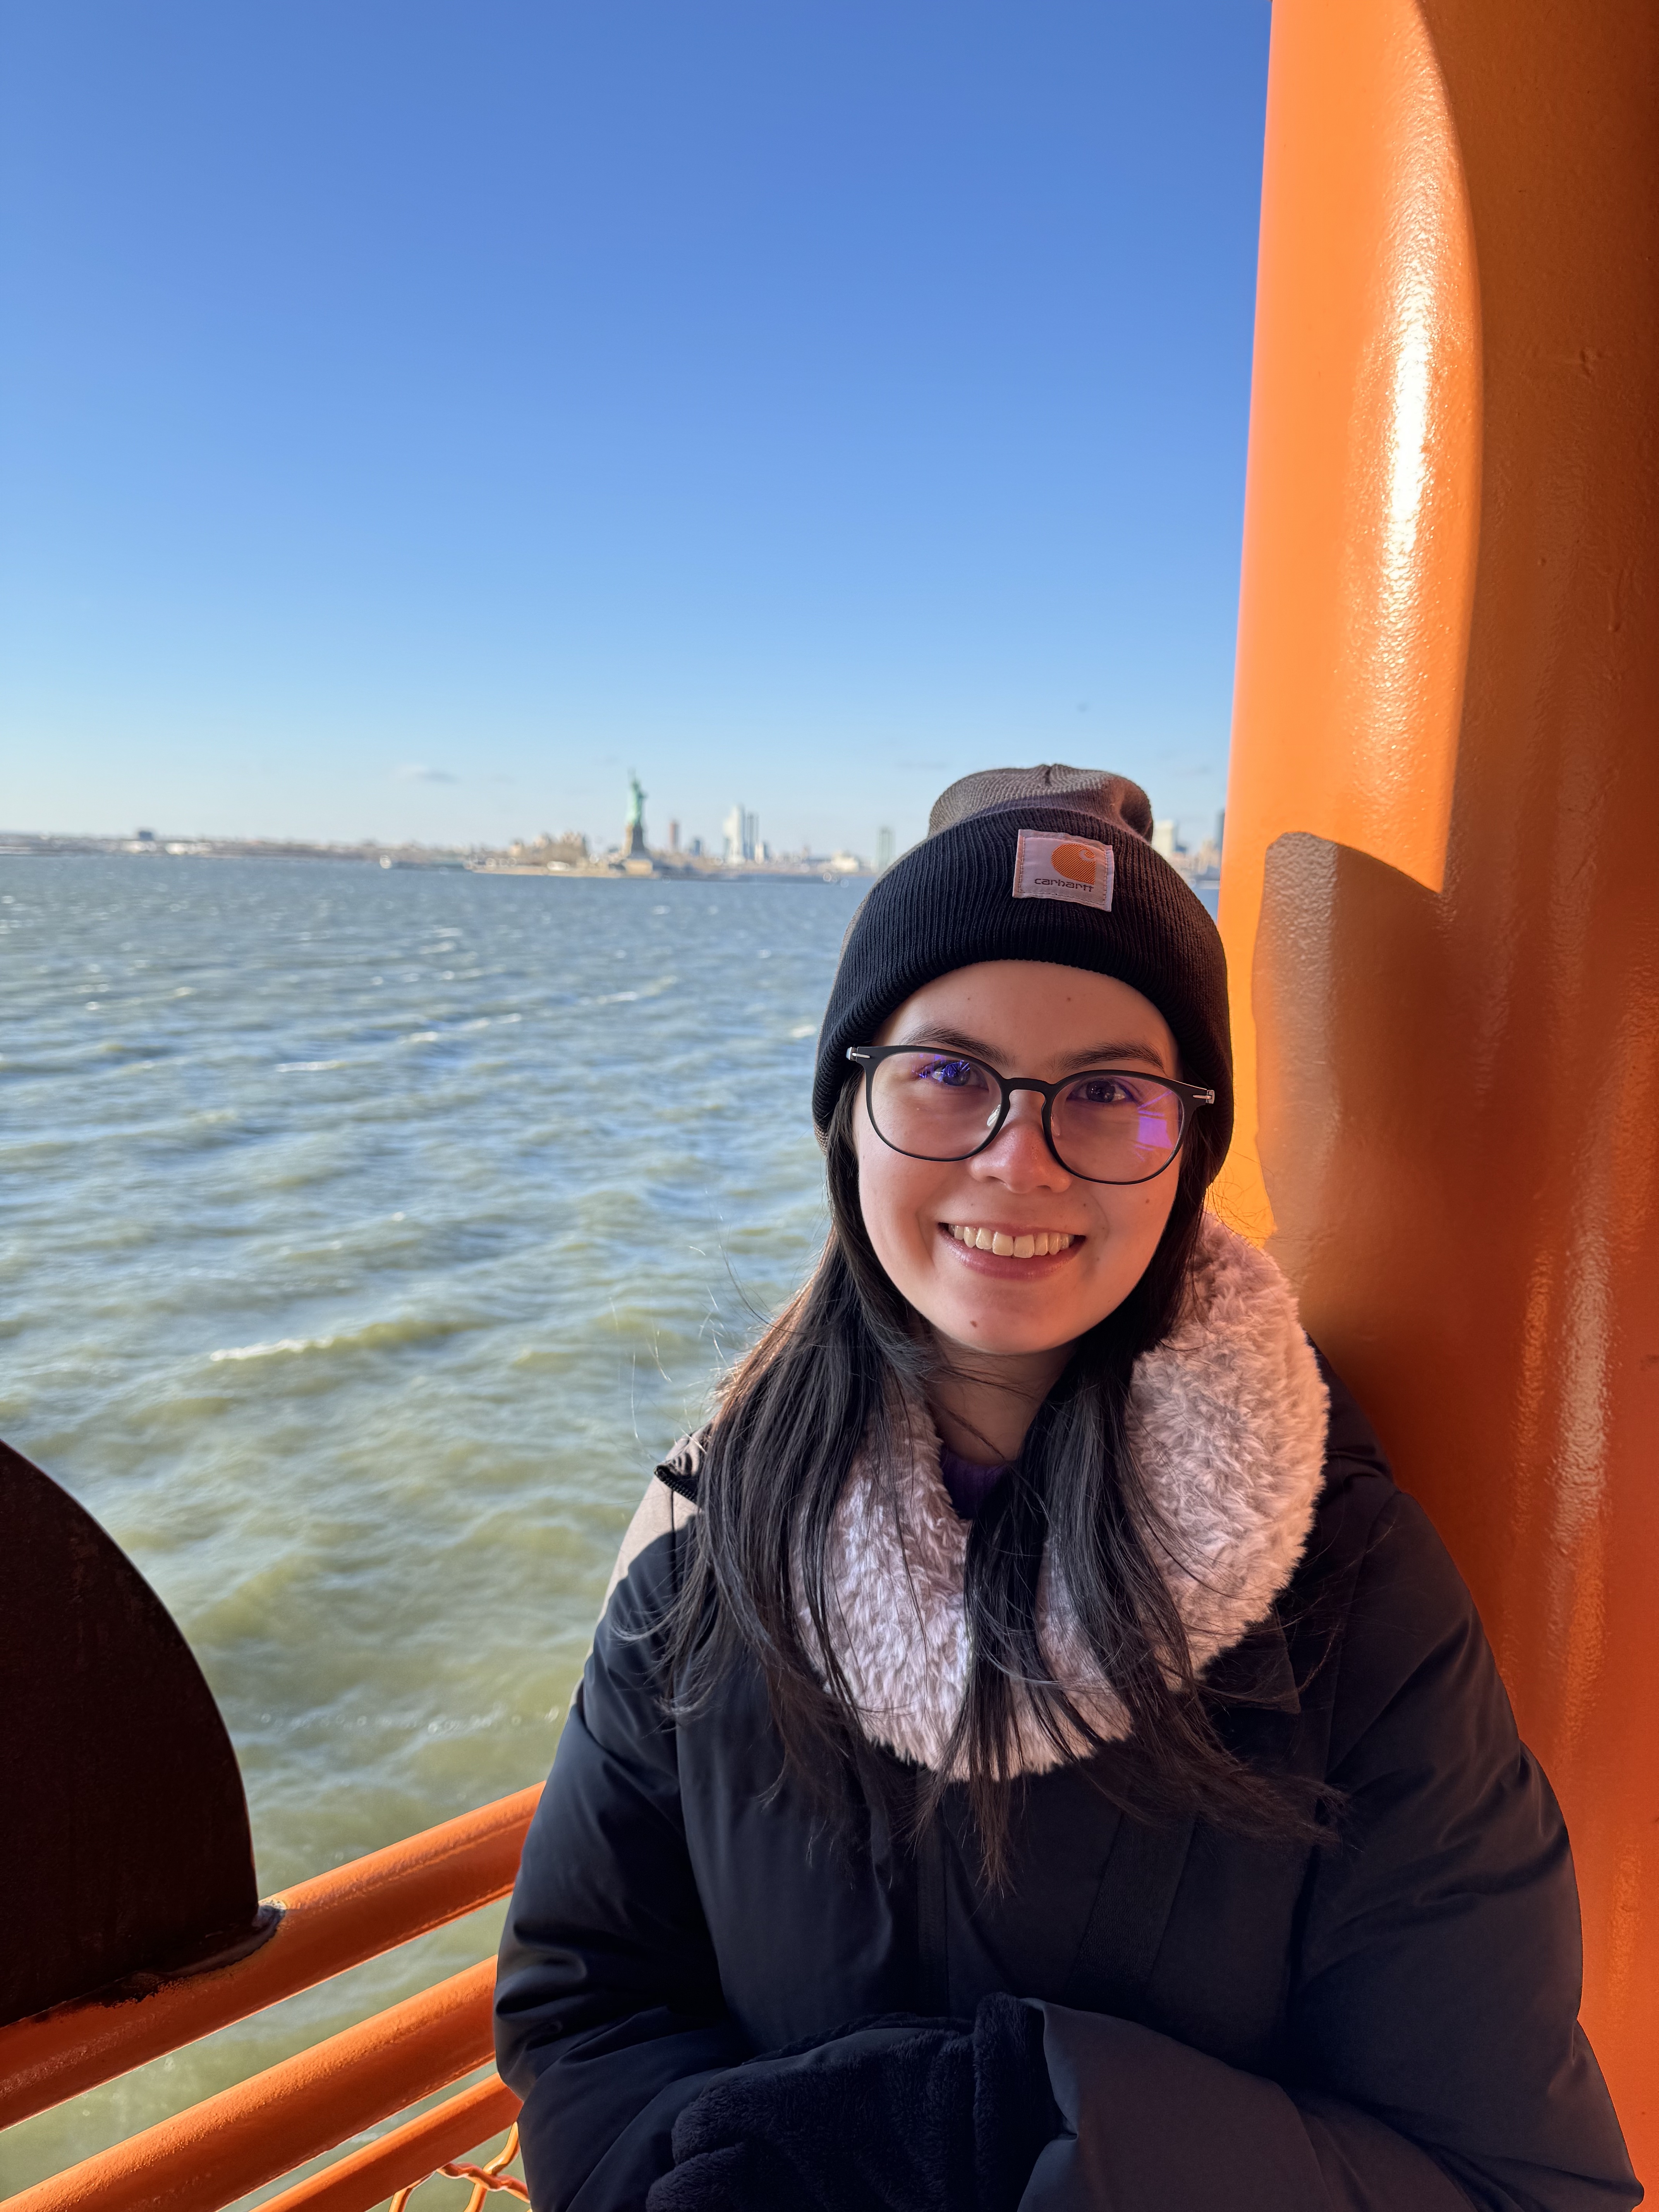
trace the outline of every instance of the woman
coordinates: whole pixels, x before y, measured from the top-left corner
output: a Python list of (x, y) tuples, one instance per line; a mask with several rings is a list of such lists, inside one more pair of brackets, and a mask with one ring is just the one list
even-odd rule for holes
[(1364, 1417), (1306, 1341), (1278, 1270), (1203, 1209), (1231, 1129), (1224, 959), (1208, 915), (1152, 846), (1146, 796), (1124, 780), (1053, 767), (969, 777), (945, 793), (924, 840), (874, 886), (849, 931), (820, 1038), (813, 1112), (826, 1151), (832, 1228), (816, 1273), (727, 1382), (712, 1424), (659, 1468), (634, 1524), (525, 1854), (501, 1952), (496, 2039), (502, 2075), (522, 2095), (526, 2166), (537, 2208), (947, 2212), (1453, 2212), (1453, 2208), (1629, 2208), (1640, 2199), (1599, 2071), (1577, 2027), (1579, 1924), (1565, 1832), (1547, 1784), (1522, 1746), (1469, 1596), (1421, 1511), (1395, 1488)]

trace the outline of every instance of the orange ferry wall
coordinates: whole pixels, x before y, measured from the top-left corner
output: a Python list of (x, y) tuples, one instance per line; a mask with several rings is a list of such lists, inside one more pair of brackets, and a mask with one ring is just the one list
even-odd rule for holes
[(1300, 1289), (1307, 1323), (1376, 1420), (1404, 1483), (1426, 1503), (1475, 1591), (1526, 1734), (1555, 1783), (1571, 1824), (1584, 1911), (1587, 2028), (1606, 2069), (1639, 2173), (1659, 2184), (1659, 7), (1634, 0), (1276, 0), (1273, 15), (1235, 720), (1220, 914), (1233, 981), (1241, 1116), (1220, 1210), (1271, 1245)]

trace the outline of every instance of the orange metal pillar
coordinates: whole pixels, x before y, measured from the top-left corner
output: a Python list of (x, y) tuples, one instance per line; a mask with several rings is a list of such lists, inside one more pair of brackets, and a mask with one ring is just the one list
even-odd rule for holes
[(1476, 1592), (1521, 1717), (1567, 1808), (1584, 1902), (1587, 2026), (1608, 2074), (1639, 2172), (1659, 2181), (1659, 8), (1634, 0), (1275, 0), (1235, 726), (1222, 899), (1239, 1046), (1240, 1137), (1222, 1210), (1266, 1236), (1300, 1288), (1307, 1322), (1376, 1419), (1404, 1482), (1426, 1503)]

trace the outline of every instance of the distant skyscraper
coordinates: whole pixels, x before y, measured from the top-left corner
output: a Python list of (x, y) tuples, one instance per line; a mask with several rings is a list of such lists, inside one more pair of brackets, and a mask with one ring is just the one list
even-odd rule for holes
[(884, 826), (878, 829), (876, 859), (877, 872), (884, 872), (893, 864), (895, 842), (894, 833), (890, 827)]
[(1176, 850), (1176, 823), (1172, 819), (1155, 820), (1152, 842), (1154, 851), (1167, 860), (1172, 860)]
[(680, 825), (678, 820), (670, 818), (667, 830), (667, 849), (672, 854), (678, 854), (679, 850)]
[(1217, 812), (1214, 836), (1214, 841), (1218, 852), (1224, 847), (1224, 830), (1225, 811), (1224, 807)]
[(758, 842), (758, 818), (757, 814), (745, 811), (740, 804), (732, 808), (722, 823), (726, 861), (731, 866), (756, 860)]

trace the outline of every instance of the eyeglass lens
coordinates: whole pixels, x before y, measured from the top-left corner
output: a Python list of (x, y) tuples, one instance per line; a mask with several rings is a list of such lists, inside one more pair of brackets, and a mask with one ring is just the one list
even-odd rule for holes
[[(1179, 1147), (1184, 1122), (1182, 1096), (1155, 1079), (1124, 1073), (1083, 1074), (1060, 1091), (1052, 1103), (1051, 1125), (1054, 1152), (1067, 1170), (1088, 1180), (1125, 1182), (1145, 1180), (1167, 1164)], [(869, 1091), (872, 1121), (880, 1138), (895, 1150), (923, 1158), (944, 1160), (967, 1158), (982, 1147), (999, 1110), (1000, 1091), (992, 1073), (977, 1061), (958, 1055), (921, 1049), (891, 1055), (875, 1064)]]

